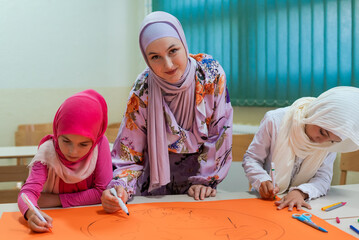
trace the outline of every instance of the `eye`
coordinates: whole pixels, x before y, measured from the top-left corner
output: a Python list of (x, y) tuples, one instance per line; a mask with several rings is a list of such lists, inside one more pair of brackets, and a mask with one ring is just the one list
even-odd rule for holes
[(324, 136), (323, 131), (323, 129), (320, 129), (319, 131), (322, 136)]
[(177, 52), (178, 50), (179, 49), (175, 48), (170, 50), (170, 54), (173, 54)]
[(151, 57), (151, 60), (155, 60), (159, 59), (159, 56), (157, 55), (155, 55)]
[(81, 148), (82, 147), (86, 147), (90, 145), (87, 143), (80, 143)]
[(321, 128), (320, 130), (320, 134), (323, 136), (327, 137), (328, 136), (326, 131), (325, 130)]

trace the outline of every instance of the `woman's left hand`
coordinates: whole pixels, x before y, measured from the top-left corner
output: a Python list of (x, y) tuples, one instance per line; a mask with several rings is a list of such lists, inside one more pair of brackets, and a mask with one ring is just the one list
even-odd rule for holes
[(193, 185), (189, 188), (188, 193), (188, 195), (192, 197), (196, 200), (202, 200), (208, 197), (212, 197), (216, 196), (216, 189), (214, 189), (210, 187), (202, 185)]
[(276, 208), (279, 210), (280, 210), (286, 207), (288, 207), (288, 211), (292, 211), (294, 207), (296, 207), (298, 211), (302, 209), (302, 206), (307, 208), (311, 210), (311, 206), (307, 203), (306, 204), (305, 200), (308, 196), (308, 195), (299, 190), (294, 190), (290, 192), (280, 200), (275, 202), (275, 205), (279, 206)]

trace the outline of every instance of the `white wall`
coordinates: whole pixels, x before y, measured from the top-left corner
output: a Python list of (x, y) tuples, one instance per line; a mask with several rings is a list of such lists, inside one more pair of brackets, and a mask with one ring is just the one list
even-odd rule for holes
[(130, 88), (138, 74), (142, 71), (145, 65), (138, 47), (138, 32), (140, 24), (145, 15), (145, 0), (0, 0), (0, 114), (1, 118), (0, 131), (0, 146), (14, 145), (14, 133), (19, 124), (51, 122), (58, 107), (68, 96), (85, 89), (92, 88), (102, 93), (109, 105), (109, 122), (117, 122), (121, 120)]

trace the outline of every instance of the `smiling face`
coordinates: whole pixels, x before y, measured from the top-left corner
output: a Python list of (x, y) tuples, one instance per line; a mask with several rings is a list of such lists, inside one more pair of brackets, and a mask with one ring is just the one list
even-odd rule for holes
[(340, 137), (339, 137), (331, 132), (324, 129), (316, 125), (306, 124), (305, 127), (305, 132), (306, 134), (312, 142), (318, 143), (331, 142), (339, 142), (341, 141)]
[(65, 134), (58, 137), (59, 148), (68, 161), (75, 162), (87, 154), (91, 148), (93, 144), (91, 139), (87, 137), (85, 137), (81, 135)]
[(165, 37), (156, 40), (151, 43), (147, 46), (145, 54), (149, 65), (156, 75), (162, 78), (170, 83), (174, 83), (178, 82), (186, 70), (187, 62), (188, 61), (186, 51), (182, 43), (179, 39), (172, 37)]

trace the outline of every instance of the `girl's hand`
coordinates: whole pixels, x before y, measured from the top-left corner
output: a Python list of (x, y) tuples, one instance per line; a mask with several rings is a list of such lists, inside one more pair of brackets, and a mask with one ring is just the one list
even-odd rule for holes
[[(112, 213), (121, 210), (121, 208), (119, 202), (117, 198), (111, 194), (109, 189), (107, 189), (103, 191), (101, 198), (102, 205), (104, 209), (107, 213)], [(127, 203), (128, 199), (128, 194), (124, 189), (122, 186), (116, 186), (115, 188), (117, 192), (118, 197), (121, 198), (124, 203)]]
[(279, 191), (279, 187), (277, 185), (274, 189), (272, 182), (268, 180), (268, 181), (261, 182), (260, 188), (259, 189), (259, 193), (262, 199), (274, 199), (276, 195)]
[(302, 206), (307, 208), (311, 210), (311, 206), (307, 203), (305, 201), (306, 198), (308, 198), (308, 195), (299, 190), (294, 190), (290, 192), (280, 200), (275, 202), (275, 205), (279, 206), (277, 208), (278, 210), (288, 207), (288, 211), (292, 211), (295, 205), (298, 211), (302, 209)]
[(207, 197), (215, 197), (216, 195), (216, 189), (211, 189), (213, 188), (202, 185), (192, 185), (189, 189), (188, 191), (188, 195), (196, 200), (202, 200)]
[(52, 227), (52, 218), (45, 213), (39, 210), (40, 214), (44, 217), (47, 222), (48, 223), (43, 222), (35, 213), (33, 210), (30, 209), (29, 208), (25, 214), (25, 216), (28, 220), (28, 225), (31, 230), (35, 232), (50, 232)]

